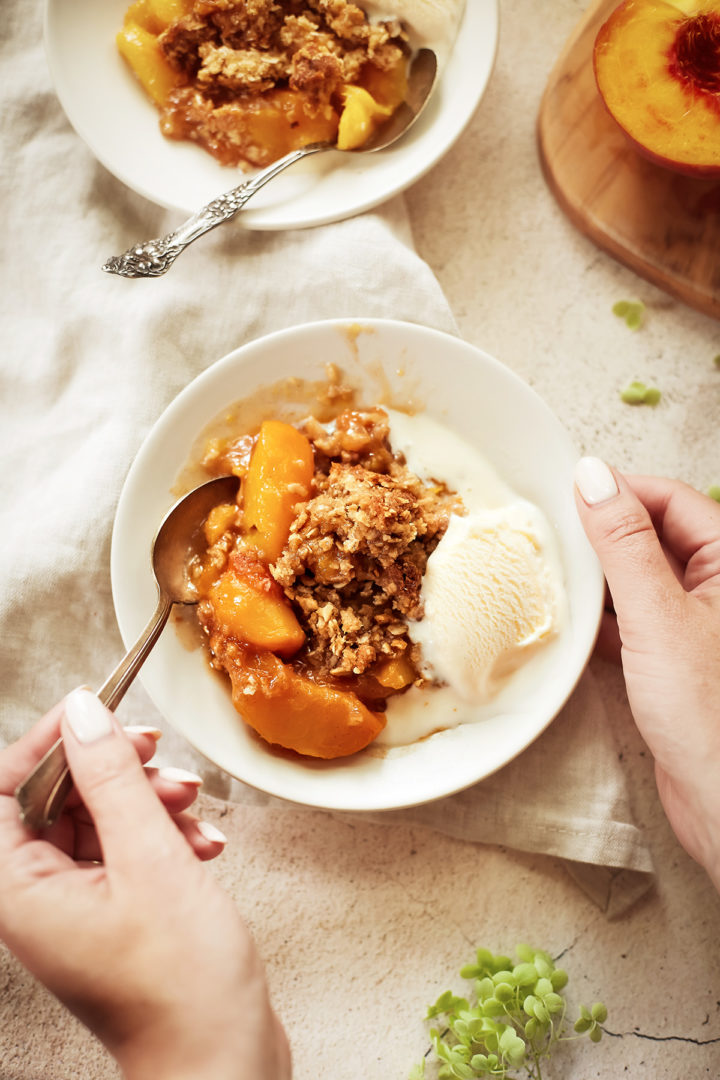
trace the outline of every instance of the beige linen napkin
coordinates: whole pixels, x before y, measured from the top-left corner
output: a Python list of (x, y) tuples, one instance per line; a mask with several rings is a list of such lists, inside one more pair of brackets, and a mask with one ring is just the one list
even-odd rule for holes
[[(466, 841), (492, 844), (560, 857), (569, 873), (586, 894), (612, 918), (621, 914), (646, 893), (653, 882), (653, 868), (649, 850), (639, 829), (633, 824), (626, 783), (595, 676), (587, 669), (564, 709), (540, 738), (510, 764), (482, 782), (455, 795), (417, 807), (366, 815), (341, 814), (346, 821), (358, 816), (385, 825), (402, 822), (425, 826)], [(218, 797), (253, 805), (290, 806), (285, 802), (251, 790), (217, 770), (206, 772), (205, 791)]]
[[(155, 419), (188, 381), (230, 350), (263, 333), (308, 320), (332, 317), (389, 316), (454, 331), (454, 321), (435, 278), (413, 249), (403, 201), (397, 198), (376, 212), (325, 228), (281, 234), (249, 234), (231, 224), (217, 230), (184, 255), (164, 279), (129, 282), (100, 273), (103, 260), (137, 240), (167, 233), (180, 219), (133, 194), (99, 165), (67, 123), (52, 90), (41, 45), (40, 8), (9, 0), (3, 7), (3, 126), (0, 132), (0, 203), (4, 210), (1, 389), (3, 465), (0, 511), (0, 616), (2, 620), (0, 743), (11, 741), (74, 685), (101, 683), (123, 653), (110, 597), (109, 546), (114, 510), (128, 466)], [(586, 674), (569, 705), (544, 736), (517, 761), (487, 781), (452, 798), (425, 807), (379, 816), (386, 823), (406, 819), (473, 841), (500, 844), (562, 857), (584, 888), (611, 913), (621, 910), (648, 886), (651, 870), (649, 855), (630, 816), (624, 778), (594, 683)], [(120, 708), (123, 721), (157, 723), (167, 731), (160, 760), (200, 769), (210, 792), (241, 801), (270, 801), (219, 775), (171, 731), (136, 684)]]

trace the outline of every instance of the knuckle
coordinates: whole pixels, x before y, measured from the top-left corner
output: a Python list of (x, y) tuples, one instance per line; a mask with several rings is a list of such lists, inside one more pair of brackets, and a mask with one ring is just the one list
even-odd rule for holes
[(37, 880), (56, 872), (57, 865), (46, 845), (40, 841), (32, 841), (22, 844), (16, 848), (8, 859), (5, 868), (6, 880), (24, 881)]
[(607, 522), (604, 531), (604, 538), (606, 542), (615, 546), (629, 547), (642, 543), (649, 537), (655, 538), (656, 534), (650, 518), (645, 511), (641, 509), (629, 508)]
[(128, 767), (128, 762), (119, 760), (97, 762), (85, 772), (82, 782), (83, 795), (90, 798), (110, 795), (123, 797), (128, 793), (134, 783), (134, 771)]

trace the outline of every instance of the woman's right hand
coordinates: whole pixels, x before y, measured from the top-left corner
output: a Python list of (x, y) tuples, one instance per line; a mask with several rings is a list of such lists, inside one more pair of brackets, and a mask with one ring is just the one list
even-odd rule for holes
[(607, 615), (602, 632), (606, 643), (618, 634), (630, 706), (639, 729), (653, 755), (659, 794), (672, 828), (687, 851), (704, 866), (720, 891), (720, 505), (681, 482), (653, 477), (623, 476), (595, 458), (584, 458), (576, 469), (577, 505), (583, 525), (602, 563), (615, 610)]
[[(200, 862), (222, 851), (222, 833), (199, 823), (187, 810), (195, 794), (178, 791), (177, 770), (147, 773), (140, 761), (148, 757), (145, 735), (128, 736), (91, 691), (78, 690), (69, 695), (23, 738), (0, 754), (0, 937), (20, 960), (102, 1040), (121, 1065), (127, 1080), (245, 1080), (289, 1080), (290, 1057), (284, 1033), (270, 1005), (262, 964), (250, 935), (232, 902)], [(21, 824), (13, 790), (61, 733), (76, 789), (75, 808), (42, 835)]]

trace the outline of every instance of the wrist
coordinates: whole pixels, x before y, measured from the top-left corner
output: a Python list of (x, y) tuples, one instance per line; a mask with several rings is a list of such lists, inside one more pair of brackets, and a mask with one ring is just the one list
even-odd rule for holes
[(156, 1048), (136, 1046), (117, 1056), (124, 1080), (197, 1080), (201, 1077), (212, 1076), (213, 1080), (238, 1080), (247, 1075), (242, 1064), (242, 1057), (231, 1057), (224, 1048), (208, 1047), (202, 1052), (195, 1050), (187, 1053), (177, 1042), (174, 1047)]
[(720, 847), (715, 847), (708, 857), (704, 864), (704, 867), (709, 877), (717, 892), (720, 893)]
[(290, 1080), (291, 1071), (289, 1050), (285, 1033), (275, 1014), (268, 1010), (268, 1014), (259, 1025), (252, 1009), (247, 1012), (238, 1011), (229, 1022), (213, 1024), (199, 1029), (189, 1021), (187, 1028), (180, 1032), (163, 1030), (157, 1026), (130, 1040), (114, 1052), (125, 1080), (196, 1080), (207, 1077), (217, 1080), (246, 1080), (250, 1076), (255, 1080)]

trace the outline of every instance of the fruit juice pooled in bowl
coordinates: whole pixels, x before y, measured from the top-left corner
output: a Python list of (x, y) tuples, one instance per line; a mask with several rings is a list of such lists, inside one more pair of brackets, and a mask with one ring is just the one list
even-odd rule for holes
[(552, 530), (538, 508), (511, 492), (477, 450), (434, 420), (379, 406), (346, 409), (326, 424), (311, 416), (295, 425), (269, 418), (255, 431), (209, 442), (202, 465), (209, 474), (235, 473), (243, 479), (237, 502), (215, 507), (204, 525), (206, 549), (192, 561), (190, 573), (201, 599), (197, 611), (213, 667), (229, 675), (234, 705), (244, 721), (269, 743), (311, 757), (329, 759), (350, 756), (372, 743), (402, 746), (463, 721), (462, 703), (489, 708), (516, 671), (558, 633), (566, 604)]

